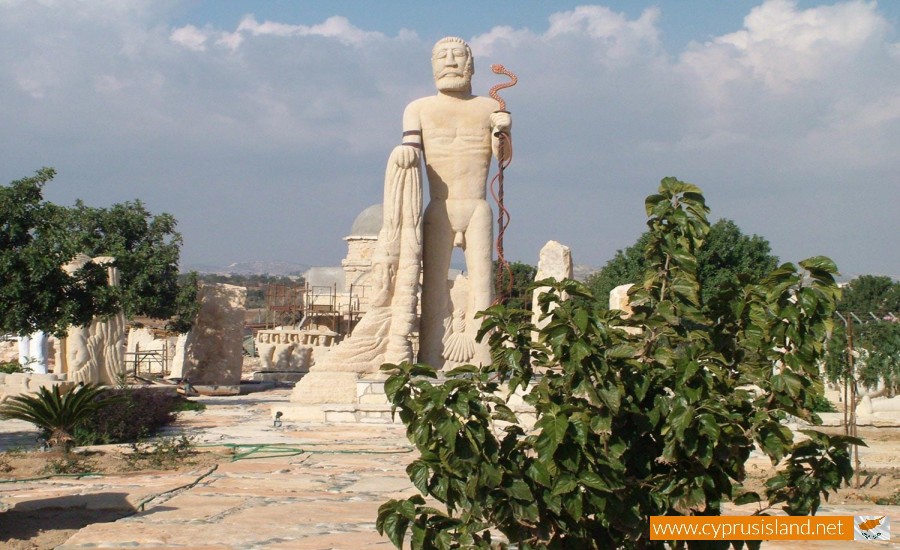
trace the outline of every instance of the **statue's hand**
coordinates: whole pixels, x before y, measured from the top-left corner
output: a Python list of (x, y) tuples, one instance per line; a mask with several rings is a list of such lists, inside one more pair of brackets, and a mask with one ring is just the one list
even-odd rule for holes
[(490, 120), (492, 131), (492, 135), (501, 132), (508, 134), (510, 133), (512, 123), (510, 114), (507, 112), (498, 111), (491, 114), (490, 116)]
[(419, 153), (416, 147), (408, 145), (398, 145), (391, 153), (389, 161), (397, 165), (399, 168), (404, 169), (411, 168), (418, 165), (419, 161)]

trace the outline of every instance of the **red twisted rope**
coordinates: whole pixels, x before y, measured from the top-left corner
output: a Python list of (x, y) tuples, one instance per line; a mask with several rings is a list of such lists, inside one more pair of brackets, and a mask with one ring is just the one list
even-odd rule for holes
[[(505, 132), (496, 132), (499, 140), (499, 150), (498, 171), (491, 182), (491, 193), (498, 207), (498, 233), (496, 241), (496, 246), (498, 261), (498, 268), (496, 274), (496, 293), (495, 304), (503, 302), (511, 293), (513, 286), (513, 275), (509, 264), (504, 255), (504, 235), (510, 221), (510, 215), (504, 204), (504, 170), (511, 164), (513, 151), (511, 136)], [(490, 89), (489, 94), (499, 105), (498, 111), (506, 112), (506, 103), (498, 94), (499, 90), (514, 86), (518, 81), (517, 76), (498, 63), (491, 66), (493, 73), (509, 76), (510, 81), (495, 85)]]

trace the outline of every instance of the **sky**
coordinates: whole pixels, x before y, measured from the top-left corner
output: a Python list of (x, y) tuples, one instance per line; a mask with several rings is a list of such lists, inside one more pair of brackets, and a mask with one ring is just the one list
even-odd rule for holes
[(67, 205), (80, 198), (93, 207), (139, 199), (153, 212), (174, 214), (183, 238), (182, 267), (264, 261), (339, 266), (353, 220), (360, 211), (381, 200), (386, 156), (400, 140), (402, 110), (411, 100), (435, 93), (430, 64), (431, 45), (442, 36), (457, 35), (470, 42), (477, 62), (473, 88), (479, 96), (504, 79), (489, 72), (491, 63), (501, 63), (519, 76), (519, 84), (502, 92), (513, 118), (514, 161), (505, 173), (505, 200), (512, 217), (505, 239), (506, 258), (536, 265), (540, 248), (551, 239), (571, 247), (575, 263), (602, 267), (618, 250), (631, 245), (645, 228), (644, 199), (669, 175), (701, 187), (714, 219), (730, 218), (746, 233), (766, 237), (780, 260), (796, 262), (818, 254), (832, 257), (845, 277), (877, 273), (900, 278), (900, 1), (683, 0), (579, 2), (420, 2), (187, 0), (0, 0), (0, 182), (5, 184), (52, 165), (59, 175), (45, 190), (45, 199)]

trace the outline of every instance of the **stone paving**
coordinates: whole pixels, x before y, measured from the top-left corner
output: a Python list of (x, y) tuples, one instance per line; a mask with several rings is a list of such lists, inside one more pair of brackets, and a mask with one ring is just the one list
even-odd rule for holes
[[(238, 460), (183, 474), (156, 473), (75, 478), (62, 477), (0, 485), (0, 503), (19, 513), (69, 507), (131, 514), (115, 521), (84, 526), (57, 549), (69, 550), (93, 548), (264, 549), (339, 549), (393, 548), (389, 541), (375, 533), (377, 509), (386, 499), (403, 497), (416, 493), (404, 470), (414, 455), (401, 426), (385, 424), (287, 424), (276, 428), (271, 418), (272, 405), (289, 400), (289, 390), (274, 390), (242, 396), (199, 398), (207, 404), (206, 411), (183, 414), (171, 431), (182, 431), (196, 438), (197, 443), (233, 451)], [(34, 433), (27, 425), (9, 421), (0, 424), (0, 450), (33, 442)], [(826, 505), (819, 514), (829, 515), (880, 514), (900, 518), (900, 507), (849, 506)], [(885, 543), (802, 543), (809, 550), (852, 547), (885, 548)], [(801, 543), (766, 543), (763, 548), (795, 548)]]
[[(185, 432), (200, 445), (231, 448), (239, 460), (184, 474), (116, 475), (78, 478), (58, 477), (0, 486), (0, 502), (17, 512), (76, 506), (88, 510), (115, 510), (133, 514), (117, 521), (87, 525), (58, 548), (65, 550), (92, 548), (291, 549), (360, 548), (394, 548), (374, 530), (378, 506), (390, 498), (407, 496), (415, 492), (404, 471), (413, 454), (401, 425), (288, 425), (273, 427), (271, 404), (289, 400), (289, 390), (276, 390), (234, 397), (199, 398), (207, 404), (206, 411), (184, 413), (170, 432)], [(0, 435), (0, 449), (33, 445), (34, 434), (25, 423), (3, 424), (4, 434)]]

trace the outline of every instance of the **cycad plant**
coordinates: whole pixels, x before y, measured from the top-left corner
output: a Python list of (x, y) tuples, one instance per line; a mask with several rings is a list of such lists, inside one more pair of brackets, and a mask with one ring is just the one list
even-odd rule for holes
[(32, 423), (42, 430), (42, 434), (51, 448), (60, 449), (64, 452), (69, 452), (74, 444), (73, 429), (110, 401), (99, 396), (105, 390), (97, 385), (90, 384), (77, 386), (60, 391), (60, 386), (56, 385), (49, 388), (41, 387), (36, 395), (29, 394), (12, 397), (0, 407), (0, 418), (22, 420)]

